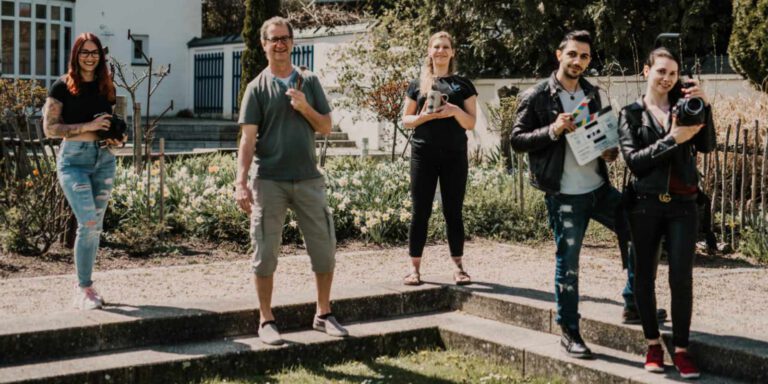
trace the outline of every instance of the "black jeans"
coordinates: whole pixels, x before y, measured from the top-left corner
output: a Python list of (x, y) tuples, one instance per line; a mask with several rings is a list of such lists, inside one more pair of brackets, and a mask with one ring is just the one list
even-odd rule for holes
[(635, 298), (644, 333), (645, 339), (656, 339), (660, 337), (656, 314), (655, 281), (658, 264), (658, 250), (662, 237), (666, 238), (665, 242), (668, 258), (673, 330), (673, 343), (675, 347), (688, 347), (692, 308), (693, 293), (692, 288), (692, 276), (698, 225), (698, 213), (695, 200), (685, 201), (674, 200), (668, 203), (664, 203), (658, 200), (657, 196), (653, 195), (643, 199), (639, 199), (630, 210), (629, 219), (633, 245), (635, 249)]
[(463, 256), (464, 240), (464, 231), (462, 211), (468, 172), (468, 162), (466, 150), (448, 150), (427, 146), (412, 147), (411, 156), (411, 183), (412, 219), (409, 230), (409, 251), (411, 257), (421, 257), (426, 240), (429, 220), (431, 214), (436, 187), (439, 180), (442, 201), (443, 213), (446, 223), (447, 235), (451, 256), (456, 257)]

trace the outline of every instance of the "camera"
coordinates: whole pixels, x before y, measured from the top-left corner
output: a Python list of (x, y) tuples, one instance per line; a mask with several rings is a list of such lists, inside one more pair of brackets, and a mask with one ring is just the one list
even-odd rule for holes
[[(127, 130), (127, 125), (124, 119), (118, 115), (112, 114), (110, 120), (109, 118), (110, 124), (109, 130), (100, 130), (96, 132), (100, 140), (111, 139), (122, 141), (125, 134)], [(107, 113), (101, 113), (94, 116), (96, 118)]]
[[(697, 97), (689, 98), (681, 97), (677, 102), (673, 108), (673, 113), (677, 119), (677, 125), (682, 126), (687, 126), (703, 124), (706, 122), (705, 106), (703, 99)], [(684, 82), (681, 88), (685, 89), (696, 85), (692, 82)]]

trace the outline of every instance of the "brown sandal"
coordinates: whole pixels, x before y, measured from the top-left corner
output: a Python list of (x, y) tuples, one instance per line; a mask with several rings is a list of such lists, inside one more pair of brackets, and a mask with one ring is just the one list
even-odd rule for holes
[(456, 271), (454, 274), (454, 280), (457, 286), (458, 285), (467, 285), (472, 283), (471, 278), (465, 271), (461, 270), (462, 271)]
[(420, 278), (420, 274), (415, 272), (411, 272), (406, 276), (405, 277), (403, 281), (404, 285), (405, 285), (415, 286), (423, 284)]

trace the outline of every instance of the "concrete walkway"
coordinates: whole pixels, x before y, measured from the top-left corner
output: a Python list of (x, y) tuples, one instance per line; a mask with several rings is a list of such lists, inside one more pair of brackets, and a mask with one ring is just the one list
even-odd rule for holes
[[(240, 298), (256, 301), (247, 256), (241, 262), (97, 272), (94, 277), (98, 288), (108, 302), (132, 305), (172, 305), (177, 302)], [(693, 330), (768, 342), (768, 268), (737, 262), (716, 263), (703, 256), (694, 272), (694, 299)], [(526, 299), (537, 304), (554, 307), (553, 296), (554, 251), (552, 246), (531, 247), (484, 241), (467, 243), (465, 263), (467, 270), (476, 282), (513, 288)], [(614, 248), (586, 247), (582, 250), (580, 278), (581, 313), (596, 319), (617, 319), (621, 317), (622, 302), (621, 293), (626, 277)], [(0, 320), (23, 317), (39, 317), (52, 312), (69, 312), (74, 276), (70, 275), (0, 280)], [(384, 282), (398, 281), (409, 271), (405, 247), (385, 250), (338, 253), (334, 291), (341, 292), (347, 287)], [(313, 292), (315, 288), (307, 256), (288, 256), (281, 258), (276, 277), (276, 305), (280, 304), (280, 298), (300, 293)], [(423, 265), (423, 280), (429, 281), (431, 277), (443, 276), (452, 272), (446, 244), (427, 248)], [(657, 286), (659, 305), (669, 309), (669, 294), (666, 265), (661, 265)]]

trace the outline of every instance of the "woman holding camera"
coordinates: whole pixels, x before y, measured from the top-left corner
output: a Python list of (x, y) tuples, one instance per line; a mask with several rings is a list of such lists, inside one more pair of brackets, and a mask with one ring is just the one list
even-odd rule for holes
[(665, 48), (658, 48), (650, 53), (643, 72), (647, 80), (646, 94), (639, 100), (623, 108), (619, 118), (620, 145), (624, 159), (632, 173), (632, 180), (625, 191), (633, 244), (635, 248), (635, 298), (648, 347), (645, 369), (654, 372), (664, 372), (664, 354), (661, 345), (656, 315), (655, 278), (658, 265), (657, 251), (664, 236), (668, 258), (673, 330), (674, 364), (683, 378), (698, 378), (699, 371), (687, 351), (692, 310), (692, 274), (698, 223), (696, 200), (698, 189), (697, 152), (711, 152), (715, 147), (715, 131), (710, 107), (707, 103), (705, 94), (696, 80), (685, 80), (685, 88), (680, 81), (680, 62)]
[(109, 150), (108, 146), (120, 146), (124, 141), (109, 139), (100, 142), (98, 132), (109, 130), (112, 110), (116, 96), (115, 88), (108, 70), (104, 51), (98, 38), (93, 33), (83, 33), (76, 38), (69, 57), (68, 72), (51, 86), (43, 111), (43, 125), (46, 136), (63, 138), (57, 159), (57, 174), (61, 186), (78, 223), (74, 252), (78, 283), (75, 288), (75, 306), (80, 309), (97, 309), (102, 307), (103, 299), (94, 288), (91, 276), (100, 238), (105, 211), (111, 194), (115, 172), (115, 157)]
[(455, 74), (456, 64), (453, 38), (446, 32), (437, 32), (429, 38), (427, 54), (420, 77), (409, 84), (404, 104), (403, 125), (414, 130), (411, 143), (411, 181), (412, 219), (409, 230), (409, 250), (413, 270), (403, 279), (406, 285), (421, 285), (420, 272), (421, 257), (426, 241), (429, 220), (436, 188), (439, 181), (450, 252), (456, 267), (454, 278), (456, 284), (462, 285), (471, 283), (470, 277), (464, 270), (462, 262), (464, 237), (462, 210), (468, 172), (467, 145), (466, 131), (474, 128), (476, 117), (476, 101), (477, 91), (469, 80)]

